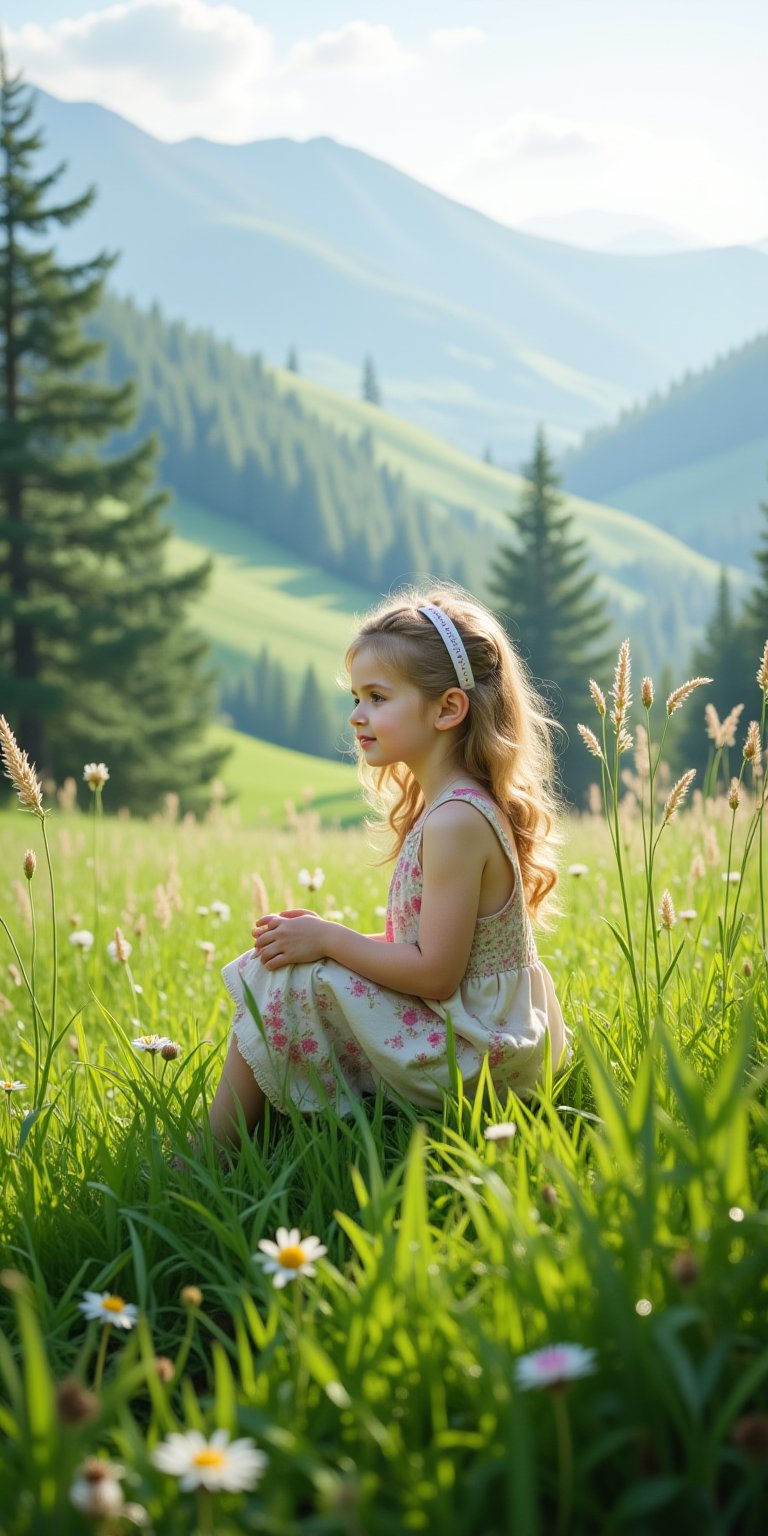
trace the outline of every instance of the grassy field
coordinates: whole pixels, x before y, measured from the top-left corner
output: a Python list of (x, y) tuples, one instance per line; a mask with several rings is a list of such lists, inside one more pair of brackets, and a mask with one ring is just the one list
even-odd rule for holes
[(236, 809), (232, 812), (246, 825), (256, 827), (284, 825), (294, 806), (303, 811), (310, 806), (324, 824), (358, 822), (365, 811), (360, 799), (356, 768), (352, 764), (322, 759), (287, 750), (223, 727), (214, 727), (211, 732), (213, 743), (229, 747), (231, 755), (224, 764), (221, 777), (229, 795), (236, 797)]
[[(739, 806), (674, 789), (659, 769), (614, 807), (564, 826), (560, 919), (538, 939), (574, 1033), (573, 1063), (528, 1104), (487, 1091), (465, 1098), (458, 1076), (441, 1112), (428, 1113), (378, 1093), (347, 1118), (272, 1114), (235, 1166), (221, 1166), (208, 1137), (196, 1152), (187, 1145), (217, 1078), (230, 1016), (218, 966), (247, 946), (254, 915), (301, 900), (332, 920), (379, 932), (387, 882), (358, 828), (322, 828), (312, 803), (281, 828), (220, 805), (206, 822), (141, 822), (53, 811), (44, 824), (16, 809), (0, 813), (0, 980), (4, 1073), (0, 1391), (4, 1486), (2, 1529), (9, 1536), (72, 1536), (140, 1527), (166, 1536), (257, 1531), (279, 1536), (388, 1536), (399, 1531), (538, 1536), (761, 1536), (768, 1488), (768, 1332), (764, 1293), (768, 1253), (768, 1004), (761, 846), (752, 770), (742, 758)], [(327, 1249), (315, 1270), (278, 1289), (257, 1256), (279, 1227), (298, 1229), (287, 1250), (314, 1234)], [(166, 1061), (130, 1043), (155, 1031), (180, 1045)], [(55, 872), (58, 954), (54, 953), (43, 829)], [(106, 951), (118, 926), (133, 949), (119, 961)], [(298, 875), (319, 865), (326, 879), (309, 897)], [(89, 1323), (82, 1309), (85, 1291), (110, 1300)], [(609, 730), (606, 769), (612, 781), (631, 758), (617, 759)], [(25, 880), (25, 848), (35, 848), (38, 868)], [(87, 949), (69, 941), (85, 930), (95, 939)], [(230, 1491), (215, 1481), (229, 1467)]]

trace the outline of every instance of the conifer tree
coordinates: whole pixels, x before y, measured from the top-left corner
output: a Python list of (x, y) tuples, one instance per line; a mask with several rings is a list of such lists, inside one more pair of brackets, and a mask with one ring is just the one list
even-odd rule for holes
[(361, 394), (364, 401), (380, 407), (382, 403), (381, 391), (373, 358), (369, 354), (364, 361)]
[(329, 758), (334, 755), (336, 733), (329, 708), (319, 684), (315, 667), (309, 663), (304, 677), (296, 710), (293, 740), (292, 744), (297, 751)]
[(536, 437), (533, 459), (523, 472), (527, 482), (518, 511), (508, 513), (515, 535), (514, 543), (502, 546), (492, 564), (493, 576), (488, 586), (499, 616), (525, 657), (536, 682), (548, 694), (552, 683), (557, 686), (552, 708), (567, 734), (556, 737), (564, 787), (578, 803), (594, 775), (594, 765), (586, 756), (576, 728), (584, 710), (589, 677), (603, 673), (611, 658), (606, 643), (609, 623), (603, 599), (597, 595), (583, 540), (574, 533), (573, 516), (567, 510), (541, 428)]
[(699, 774), (697, 782), (701, 788), (705, 770), (714, 750), (713, 739), (708, 736), (705, 712), (708, 705), (713, 705), (721, 723), (739, 703), (748, 710), (750, 700), (759, 697), (753, 685), (759, 657), (755, 646), (755, 665), (750, 670), (745, 664), (746, 653), (744, 624), (734, 616), (730, 583), (726, 567), (722, 567), (713, 611), (700, 644), (694, 650), (689, 667), (690, 676), (710, 676), (712, 682), (698, 690), (680, 716), (678, 729), (671, 741), (676, 764), (696, 768)]
[(764, 525), (761, 531), (759, 544), (753, 555), (757, 566), (757, 585), (751, 595), (745, 616), (745, 648), (750, 656), (754, 652), (759, 661), (768, 635), (768, 501), (760, 502), (760, 509), (764, 519)]
[(298, 353), (295, 346), (291, 346), (288, 352), (285, 366), (286, 370), (295, 374), (300, 374), (300, 369)]
[(68, 226), (88, 212), (95, 191), (68, 202), (50, 196), (65, 167), (36, 176), (33, 165), (44, 141), (31, 125), (34, 98), (18, 77), (9, 78), (0, 48), (0, 386), (3, 407), (0, 434), (0, 698), (22, 744), (42, 773), (81, 775), (83, 760), (102, 756), (110, 762), (112, 804), (148, 808), (170, 789), (192, 804), (224, 756), (202, 745), (213, 685), (202, 669), (205, 647), (187, 626), (186, 611), (207, 580), (207, 564), (173, 577), (163, 569), (163, 553), (169, 530), (160, 517), (166, 498), (153, 490), (155, 444), (148, 440), (109, 458), (102, 446), (114, 431), (127, 428), (135, 411), (133, 384), (107, 385), (87, 376), (102, 348), (83, 335), (83, 322), (97, 305), (114, 258), (105, 254), (68, 266), (43, 239), (51, 226)]

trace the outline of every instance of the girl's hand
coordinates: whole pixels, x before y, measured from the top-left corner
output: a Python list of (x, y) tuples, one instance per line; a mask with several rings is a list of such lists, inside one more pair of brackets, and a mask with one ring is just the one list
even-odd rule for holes
[(271, 970), (298, 963), (312, 963), (327, 956), (327, 930), (329, 925), (308, 909), (292, 909), (279, 915), (266, 914), (254, 928), (255, 950), (266, 969)]

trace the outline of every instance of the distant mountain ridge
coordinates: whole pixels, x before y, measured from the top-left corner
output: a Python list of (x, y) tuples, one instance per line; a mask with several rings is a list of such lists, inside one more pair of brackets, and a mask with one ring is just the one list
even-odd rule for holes
[(294, 344), (310, 376), (337, 388), (356, 392), (363, 356), (372, 352), (391, 410), (476, 455), (489, 442), (497, 459), (517, 464), (526, 456), (536, 423), (545, 423), (556, 446), (566, 446), (632, 399), (756, 332), (768, 311), (768, 266), (761, 252), (743, 249), (650, 256), (605, 255), (520, 234), (419, 184), (383, 162), (324, 138), (301, 143), (285, 139), (230, 146), (199, 140), (163, 144), (100, 106), (63, 102), (37, 91), (38, 118), (47, 135), (49, 163), (66, 159), (65, 195), (93, 181), (100, 193), (90, 216), (61, 235), (64, 255), (79, 260), (101, 247), (123, 252), (113, 282), (145, 308), (156, 300), (170, 313), (279, 364)]
[(675, 534), (709, 557), (750, 568), (760, 528), (759, 505), (768, 495), (768, 332), (730, 353), (705, 370), (689, 375), (667, 391), (624, 413), (616, 423), (590, 434), (579, 450), (562, 458), (564, 485), (573, 492), (623, 509)]

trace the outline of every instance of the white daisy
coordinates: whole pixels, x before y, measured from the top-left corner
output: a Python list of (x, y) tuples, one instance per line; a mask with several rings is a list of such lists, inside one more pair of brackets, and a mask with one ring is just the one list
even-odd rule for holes
[(18, 1080), (5, 1079), (0, 1081), (0, 1089), (9, 1095), (13, 1092), (21, 1090), (25, 1087), (25, 1082)]
[(589, 1374), (595, 1370), (596, 1353), (594, 1349), (572, 1344), (560, 1344), (551, 1346), (518, 1358), (515, 1367), (515, 1376), (518, 1387), (522, 1390), (537, 1388), (553, 1388)]
[(122, 1298), (109, 1292), (97, 1293), (86, 1291), (83, 1299), (78, 1305), (88, 1321), (97, 1320), (109, 1325), (128, 1331), (133, 1328), (137, 1320), (137, 1308), (135, 1304), (125, 1302)]
[(102, 788), (109, 778), (109, 771), (106, 765), (102, 762), (93, 762), (85, 765), (83, 772), (83, 780), (88, 784), (90, 789), (94, 792)]
[(697, 910), (692, 908), (687, 909), (682, 909), (678, 914), (680, 921), (687, 923), (691, 923), (695, 921), (698, 915)]
[(133, 1039), (131, 1043), (134, 1049), (152, 1054), (160, 1053), (165, 1045), (170, 1043), (167, 1037), (154, 1034), (146, 1034)]
[(281, 1288), (301, 1275), (313, 1276), (316, 1272), (313, 1262), (326, 1254), (327, 1248), (321, 1244), (316, 1236), (301, 1237), (299, 1229), (287, 1229), (283, 1227), (277, 1229), (275, 1242), (261, 1239), (258, 1246), (263, 1252), (252, 1257), (263, 1266), (266, 1274), (273, 1275), (274, 1288)]
[(722, 873), (722, 881), (731, 884), (736, 884), (740, 883), (741, 875), (739, 871), (729, 871)]
[(212, 1491), (222, 1489), (233, 1493), (253, 1489), (261, 1477), (267, 1465), (267, 1458), (255, 1445), (252, 1439), (244, 1437), (230, 1442), (229, 1431), (220, 1429), (215, 1431), (209, 1440), (198, 1430), (189, 1430), (184, 1433), (170, 1433), (151, 1453), (152, 1463), (161, 1471), (177, 1477), (181, 1491), (191, 1491), (201, 1487)]
[(70, 1500), (77, 1510), (92, 1519), (109, 1519), (120, 1515), (125, 1509), (123, 1492), (119, 1479), (123, 1473), (123, 1467), (92, 1456), (79, 1468), (69, 1491)]
[(320, 867), (316, 867), (312, 873), (306, 868), (302, 868), (298, 874), (298, 883), (313, 892), (319, 889), (323, 884), (325, 880), (325, 873)]
[(75, 947), (87, 951), (92, 948), (94, 941), (94, 935), (89, 930), (77, 930), (69, 934), (69, 942)]
[(230, 921), (231, 911), (230, 906), (225, 902), (218, 900), (210, 903), (210, 911), (221, 923)]
[(503, 1122), (486, 1127), (484, 1134), (485, 1138), (490, 1141), (512, 1139), (516, 1134), (517, 1128), (514, 1122)]
[(582, 863), (574, 863), (568, 867), (568, 874), (575, 878), (579, 878), (584, 876), (589, 873), (589, 866)]

